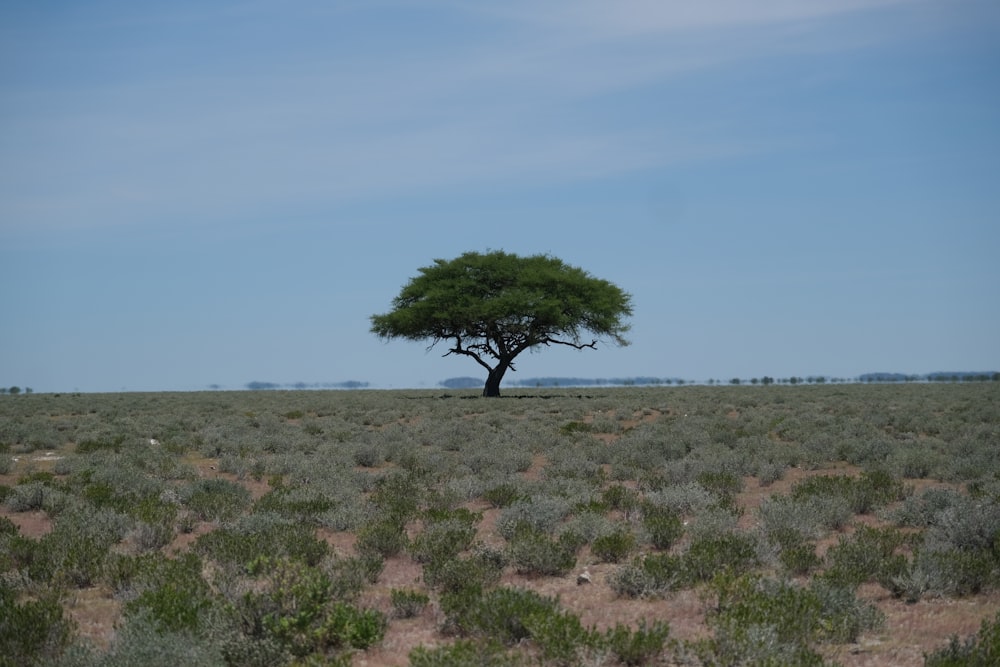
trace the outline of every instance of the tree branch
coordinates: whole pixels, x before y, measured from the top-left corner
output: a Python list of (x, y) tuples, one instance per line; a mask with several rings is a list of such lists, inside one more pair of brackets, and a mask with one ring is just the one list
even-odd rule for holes
[(580, 350), (585, 348), (596, 349), (598, 340), (594, 340), (590, 343), (575, 343), (571, 341), (564, 341), (547, 337), (538, 342), (546, 345), (555, 344), (568, 346)]

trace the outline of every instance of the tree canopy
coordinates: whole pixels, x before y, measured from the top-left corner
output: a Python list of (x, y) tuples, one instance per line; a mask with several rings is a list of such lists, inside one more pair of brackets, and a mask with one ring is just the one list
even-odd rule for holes
[(513, 361), (523, 351), (540, 346), (563, 345), (578, 349), (595, 348), (599, 340), (606, 339), (617, 345), (629, 345), (624, 335), (630, 329), (624, 319), (632, 314), (631, 296), (613, 284), (547, 255), (520, 256), (502, 251), (484, 253), (468, 252), (452, 260), (435, 259), (433, 265), (418, 269), (419, 273), (406, 284), (392, 303), (391, 312), (371, 316), (371, 331), (383, 339), (430, 340), (430, 347), (447, 340), (450, 347), (444, 356), (453, 354), (471, 357), (488, 371), (483, 396), (499, 396), (500, 383), (507, 369), (514, 370)]

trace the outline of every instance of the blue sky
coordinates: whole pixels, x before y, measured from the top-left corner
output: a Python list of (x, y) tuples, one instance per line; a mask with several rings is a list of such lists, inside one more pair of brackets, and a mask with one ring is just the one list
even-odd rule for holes
[(239, 389), (249, 382), (367, 382), (376, 387), (434, 387), (441, 379), (482, 373), (474, 362), (414, 343), (379, 341), (369, 333), (369, 315), (382, 312), (417, 268), (469, 250), (550, 253), (633, 294), (632, 346), (579, 351), (554, 347), (522, 358), (512, 379), (555, 375), (589, 377), (648, 375), (692, 380), (1000, 369), (1000, 5), (993, 0), (705, 0), (594, 0), (261, 2), (4, 2), (0, 12), (0, 383), (48, 391)]

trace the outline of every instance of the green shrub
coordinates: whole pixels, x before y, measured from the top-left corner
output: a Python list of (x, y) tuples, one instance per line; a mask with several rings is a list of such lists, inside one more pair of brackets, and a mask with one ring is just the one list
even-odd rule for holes
[(502, 508), (507, 507), (520, 500), (523, 500), (525, 497), (518, 485), (508, 482), (504, 482), (491, 487), (485, 490), (482, 494), (482, 498), (495, 508)]
[(298, 522), (312, 521), (316, 522), (321, 514), (334, 508), (337, 504), (334, 500), (319, 489), (314, 487), (288, 486), (282, 484), (272, 489), (256, 501), (254, 508), (254, 512), (269, 512), (283, 516)]
[(0, 580), (0, 667), (17, 667), (50, 664), (70, 641), (75, 629), (73, 622), (65, 614), (58, 598), (50, 594), (45, 595), (38, 599), (18, 602), (16, 591), (4, 582)]
[(567, 533), (556, 539), (542, 532), (523, 525), (511, 539), (508, 549), (510, 560), (519, 573), (530, 575), (559, 576), (565, 575), (575, 567), (577, 545)]
[(819, 566), (822, 562), (816, 552), (816, 547), (815, 543), (808, 541), (798, 531), (791, 529), (783, 529), (770, 533), (769, 538), (780, 547), (778, 557), (783, 567), (792, 575), (804, 575)]
[(860, 525), (850, 537), (839, 537), (838, 543), (828, 550), (825, 559), (827, 568), (821, 577), (826, 581), (847, 587), (855, 587), (868, 581), (889, 580), (901, 573), (905, 559), (893, 557), (894, 551), (903, 544), (904, 536), (898, 530), (890, 528), (883, 529)]
[(442, 597), (442, 610), (449, 615), (454, 627), (463, 634), (490, 638), (509, 646), (531, 637), (529, 617), (559, 613), (558, 603), (555, 598), (544, 597), (531, 590), (505, 587), (492, 590), (477, 596), (458, 598)]
[(569, 612), (547, 609), (540, 612), (529, 614), (524, 620), (525, 627), (533, 643), (537, 645), (546, 664), (574, 667), (586, 663), (586, 657), (598, 647), (602, 638), (593, 628), (584, 628), (578, 616)]
[(394, 616), (398, 618), (410, 618), (419, 615), (429, 602), (429, 596), (425, 593), (421, 591), (405, 589), (390, 589), (391, 602)]
[(627, 514), (639, 507), (640, 501), (639, 493), (634, 490), (618, 484), (613, 484), (606, 489), (602, 494), (601, 499), (604, 505), (610, 509), (624, 512)]
[(181, 491), (181, 500), (188, 508), (202, 520), (207, 521), (232, 519), (251, 505), (251, 496), (248, 490), (240, 484), (223, 479), (200, 479)]
[(697, 475), (695, 481), (712, 494), (716, 496), (719, 505), (726, 508), (735, 508), (735, 497), (743, 489), (743, 480), (735, 474), (730, 472), (722, 472), (704, 471)]
[(682, 557), (664, 553), (647, 555), (636, 559), (631, 563), (621, 566), (609, 576), (609, 585), (618, 595), (631, 598), (646, 598), (659, 596), (667, 591), (680, 589), (689, 584), (689, 580)]
[(519, 500), (501, 512), (496, 521), (497, 532), (507, 540), (511, 540), (514, 536), (523, 526), (527, 526), (536, 531), (544, 533), (552, 533), (556, 527), (566, 516), (570, 510), (570, 505), (565, 499), (548, 496), (541, 496), (527, 500)]
[(433, 561), (453, 558), (470, 547), (476, 535), (476, 526), (483, 516), (465, 509), (456, 510), (428, 510), (425, 514), (425, 526), (423, 531), (413, 538), (408, 547), (411, 556), (418, 562), (425, 563)]
[(387, 521), (392, 521), (398, 524), (404, 524), (417, 514), (422, 493), (412, 474), (408, 473), (393, 473), (380, 478), (376, 482), (369, 500), (375, 507), (379, 517)]
[(963, 641), (956, 636), (950, 638), (948, 645), (925, 655), (924, 667), (991, 667), (1000, 663), (1000, 613), (996, 613), (992, 620), (988, 618), (983, 620), (979, 632), (967, 638)]
[(469, 556), (430, 562), (423, 567), (423, 577), (426, 585), (444, 593), (452, 593), (469, 588), (482, 590), (497, 584), (508, 561), (506, 554), (488, 547), (479, 546), (474, 548)]
[(262, 631), (287, 648), (293, 655), (301, 657), (315, 652), (323, 653), (330, 649), (368, 648), (382, 639), (387, 622), (382, 614), (374, 610), (362, 610), (333, 598), (331, 581), (323, 571), (295, 561), (260, 557), (250, 564), (250, 573), (260, 578), (258, 587), (244, 595), (235, 610), (243, 625), (250, 632)]
[(601, 562), (618, 563), (630, 554), (636, 546), (636, 540), (634, 534), (626, 529), (620, 529), (613, 532), (597, 537), (591, 547), (591, 551)]
[(801, 481), (793, 486), (791, 494), (793, 498), (800, 499), (812, 496), (843, 497), (854, 513), (867, 514), (890, 502), (903, 499), (907, 492), (902, 482), (892, 477), (889, 473), (879, 470), (863, 471), (859, 477), (818, 475)]
[(375, 555), (385, 558), (395, 556), (404, 550), (409, 542), (405, 530), (405, 526), (392, 517), (388, 519), (377, 519), (369, 522), (358, 531), (355, 547), (358, 552), (363, 555)]
[(87, 454), (104, 450), (119, 452), (123, 443), (125, 442), (126, 436), (122, 434), (99, 439), (86, 439), (81, 441), (77, 444), (75, 452), (78, 454)]
[(752, 537), (742, 534), (730, 533), (712, 537), (703, 537), (693, 540), (683, 557), (684, 571), (691, 580), (697, 582), (707, 581), (721, 571), (740, 573), (746, 572), (759, 564), (755, 542)]
[(850, 590), (824, 586), (801, 587), (790, 583), (746, 574), (738, 576), (724, 574), (714, 579), (712, 585), (718, 596), (717, 607), (707, 620), (715, 635), (707, 646), (715, 659), (727, 664), (744, 660), (752, 664), (822, 664), (821, 658), (812, 648), (815, 643), (823, 641), (842, 643), (855, 641), (861, 632), (879, 627), (884, 619), (873, 606), (859, 602)]
[(165, 558), (159, 554), (141, 561), (136, 561), (137, 570), (130, 583), (140, 591), (137, 597), (129, 602), (125, 608), (126, 616), (132, 616), (142, 612), (160, 629), (168, 632), (195, 631), (200, 627), (203, 616), (211, 607), (211, 593), (208, 585), (202, 577), (202, 563), (196, 554), (190, 553), (178, 559)]
[(421, 646), (414, 649), (408, 654), (410, 667), (514, 667), (525, 663), (517, 656), (506, 653), (501, 645), (494, 642), (480, 642), (464, 639), (460, 639), (450, 644), (432, 648), (428, 648)]
[(668, 509), (646, 503), (643, 507), (642, 523), (650, 542), (655, 549), (668, 550), (684, 534), (684, 527), (680, 517)]
[(644, 619), (635, 630), (620, 624), (608, 630), (604, 638), (605, 642), (621, 663), (632, 666), (645, 664), (650, 662), (663, 651), (664, 645), (669, 633), (669, 626), (666, 622), (656, 621), (648, 627)]
[(763, 530), (767, 535), (796, 533), (803, 539), (817, 539), (827, 531), (842, 528), (853, 515), (846, 500), (841, 497), (816, 496), (796, 497), (776, 495), (764, 500), (758, 510)]
[(244, 522), (214, 530), (199, 537), (194, 544), (194, 551), (225, 564), (245, 566), (263, 553), (274, 557), (285, 557), (312, 565), (318, 564), (329, 552), (329, 544), (316, 538), (312, 527), (277, 520), (272, 516), (262, 517), (254, 516)]

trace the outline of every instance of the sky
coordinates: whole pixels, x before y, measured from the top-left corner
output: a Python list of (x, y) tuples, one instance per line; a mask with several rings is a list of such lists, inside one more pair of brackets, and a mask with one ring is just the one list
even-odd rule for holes
[(1000, 4), (993, 0), (584, 0), (148, 1), (0, 2), (0, 382), (38, 392), (242, 389), (250, 382), (307, 383), (366, 382), (377, 388), (431, 388), (446, 378), (485, 375), (475, 362), (417, 342), (382, 341), (369, 332), (371, 314), (382, 313), (418, 268), (471, 251), (550, 254), (632, 294), (631, 346), (578, 350), (558, 346), (522, 356), (507, 380), (549, 376), (717, 379), (822, 375), (849, 378), (868, 372), (1000, 371)]

